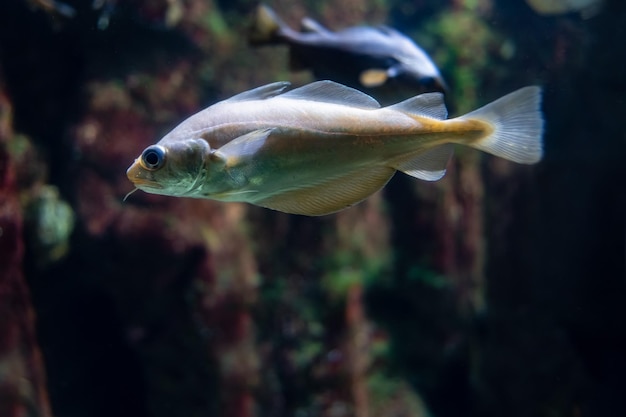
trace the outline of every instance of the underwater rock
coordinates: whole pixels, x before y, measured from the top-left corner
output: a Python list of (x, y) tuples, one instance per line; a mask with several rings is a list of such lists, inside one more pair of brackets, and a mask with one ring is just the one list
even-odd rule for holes
[[(607, 47), (619, 32), (624, 14), (619, 2), (606, 2), (610, 12), (584, 22), (575, 15), (548, 19), (537, 15), (523, 2), (463, 1), (375, 2), (371, 1), (273, 2), (280, 14), (291, 20), (309, 10), (333, 27), (383, 20), (388, 7), (397, 26), (423, 37), (445, 67), (455, 111), (471, 108), (523, 83), (544, 81), (550, 129), (546, 164), (531, 172), (466, 153), (453, 163), (445, 180), (428, 186), (397, 175), (386, 190), (353, 209), (327, 219), (309, 219), (235, 204), (170, 199), (136, 192), (122, 201), (131, 188), (124, 174), (128, 160), (198, 109), (256, 85), (287, 78), (285, 55), (246, 48), (241, 35), (247, 2), (192, 0), (141, 0), (118, 3), (106, 30), (96, 30), (96, 11), (86, 20), (82, 9), (51, 36), (40, 12), (11, 13), (26, 1), (0, 1), (0, 47), (15, 102), (28, 135), (48, 153), (42, 157), (0, 123), (16, 152), (0, 158), (0, 374), (4, 417), (47, 409), (33, 327), (33, 311), (21, 267), (24, 257), (23, 224), (18, 191), (54, 183), (76, 211), (72, 251), (52, 268), (33, 271), (27, 278), (38, 305), (54, 410), (60, 416), (170, 417), (175, 416), (415, 416), (502, 415), (511, 416), (596, 415), (606, 409), (624, 416), (623, 211), (623, 122), (623, 51)], [(180, 6), (165, 19), (165, 3)]]
[(48, 164), (41, 152), (28, 136), (21, 134), (14, 134), (6, 141), (6, 149), (12, 161), (15, 175), (15, 184), (18, 191), (20, 204), (24, 212), (24, 222), (27, 256), (39, 267), (47, 267), (65, 257), (69, 249), (69, 239), (74, 227), (74, 214), (71, 205), (62, 199), (56, 186), (48, 184)]
[(36, 417), (51, 417), (46, 386), (44, 367), (35, 331), (35, 314), (23, 269), (24, 258), (23, 219), (16, 180), (15, 165), (7, 148), (7, 143), (13, 134), (12, 107), (0, 81), (0, 414), (4, 417), (18, 417), (26, 415)]
[(50, 185), (44, 185), (39, 187), (29, 196), (27, 205), (25, 209), (25, 218), (26, 230), (29, 237), (28, 241), (37, 264), (42, 267), (58, 261), (67, 255), (69, 248), (69, 240), (74, 227), (75, 217), (72, 207), (60, 197), (57, 187)]
[[(243, 230), (245, 208), (240, 205), (227, 206), (192, 200), (178, 201), (157, 196), (136, 193), (123, 198), (131, 189), (123, 175), (125, 159), (150, 143), (156, 136), (153, 114), (164, 114), (168, 121), (173, 118), (172, 109), (185, 109), (196, 96), (183, 93), (187, 84), (172, 76), (178, 69), (172, 68), (164, 73), (140, 75), (144, 83), (162, 83), (158, 91), (149, 90), (131, 80), (127, 87), (134, 95), (112, 83), (92, 84), (90, 90), (92, 96), (82, 118), (71, 130), (71, 139), (77, 158), (74, 168), (76, 181), (74, 185), (77, 212), (83, 226), (80, 255), (90, 259), (98, 252), (94, 261), (109, 266), (101, 270), (75, 270), (76, 275), (88, 274), (114, 295), (115, 306), (125, 312), (138, 312), (138, 317), (124, 314), (122, 326), (128, 328), (129, 342), (141, 357), (157, 357), (159, 361), (144, 369), (159, 383), (148, 384), (148, 406), (155, 416), (200, 413), (208, 415), (218, 406), (223, 416), (244, 417), (252, 415), (253, 400), (258, 362), (254, 344), (254, 326), (249, 310), (256, 297), (256, 267), (250, 244)], [(189, 386), (179, 384), (169, 372), (176, 367), (175, 375), (184, 372), (203, 386), (220, 386), (219, 392), (195, 397), (200, 391), (189, 391)], [(170, 94), (166, 99), (150, 100), (150, 116), (143, 111), (143, 93), (160, 94)], [(168, 341), (171, 333), (176, 334), (182, 345)], [(181, 359), (180, 348), (192, 351)], [(164, 323), (156, 327), (150, 323)]]

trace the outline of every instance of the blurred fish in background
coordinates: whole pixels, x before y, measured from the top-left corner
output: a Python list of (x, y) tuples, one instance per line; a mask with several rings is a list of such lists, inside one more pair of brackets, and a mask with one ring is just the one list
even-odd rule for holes
[[(75, 18), (79, 12), (76, 8), (71, 5), (64, 2), (53, 0), (26, 0), (32, 8), (41, 10), (51, 16), (53, 20), (58, 21)], [(98, 29), (103, 30), (107, 29), (109, 25), (111, 17), (115, 10), (117, 4), (117, 0), (93, 0), (91, 4), (91, 9), (97, 13), (97, 25)]]
[(59, 1), (51, 0), (27, 0), (31, 7), (42, 10), (54, 16), (59, 16), (65, 18), (73, 18), (76, 14), (76, 10), (71, 6), (65, 3)]
[(329, 79), (376, 95), (373, 89), (410, 89), (412, 94), (419, 92), (445, 92), (447, 87), (439, 70), (428, 54), (405, 35), (388, 26), (357, 26), (335, 31), (329, 30), (311, 18), (305, 17), (302, 21), (302, 31), (292, 30), (269, 6), (262, 4), (257, 7), (248, 32), (248, 43), (254, 46), (284, 44), (289, 46), (289, 61), (291, 71), (311, 70), (317, 79)]
[(100, 30), (104, 30), (109, 26), (111, 15), (113, 14), (117, 1), (118, 0), (93, 0), (92, 5), (92, 9), (99, 11), (99, 16), (98, 20), (97, 25)]
[(526, 0), (527, 4), (537, 13), (543, 15), (555, 15), (568, 13), (579, 12), (583, 18), (589, 18), (594, 16), (601, 11), (604, 1), (605, 0)]

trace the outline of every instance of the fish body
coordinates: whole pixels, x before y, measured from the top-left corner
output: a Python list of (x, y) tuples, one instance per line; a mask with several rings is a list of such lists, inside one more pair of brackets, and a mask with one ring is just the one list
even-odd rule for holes
[(464, 116), (446, 120), (447, 114), (441, 93), (426, 93), (384, 108), (367, 94), (330, 81), (318, 81), (284, 93), (289, 83), (278, 82), (248, 91), (216, 104), (188, 118), (154, 145), (148, 147), (126, 172), (136, 188), (155, 194), (245, 202), (289, 213), (308, 215), (324, 215), (344, 209), (366, 198), (381, 188), (399, 171), (420, 179), (433, 181), (443, 177), (454, 144), (464, 144), (521, 163), (536, 163), (541, 157), (543, 120), (539, 109), (540, 91), (539, 87), (526, 87)]
[(437, 67), (427, 53), (410, 39), (393, 28), (385, 26), (372, 27), (368, 26), (356, 26), (337, 31), (331, 31), (312, 19), (306, 18), (302, 20), (303, 31), (292, 30), (266, 5), (258, 6), (249, 31), (249, 43), (253, 45), (282, 44), (288, 45), (290, 50), (290, 65), (292, 70), (311, 69), (316, 79), (329, 79), (360, 90), (377, 89), (384, 87), (412, 88), (418, 91), (445, 91), (446, 85)]

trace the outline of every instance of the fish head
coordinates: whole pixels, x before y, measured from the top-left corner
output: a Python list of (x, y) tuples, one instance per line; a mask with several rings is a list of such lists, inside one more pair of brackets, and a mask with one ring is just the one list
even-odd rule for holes
[(159, 143), (147, 147), (127, 170), (127, 176), (136, 188), (149, 193), (173, 196), (193, 196), (202, 185), (207, 175), (206, 165), (211, 153), (211, 148), (205, 139), (188, 139), (184, 140), (166, 143)]

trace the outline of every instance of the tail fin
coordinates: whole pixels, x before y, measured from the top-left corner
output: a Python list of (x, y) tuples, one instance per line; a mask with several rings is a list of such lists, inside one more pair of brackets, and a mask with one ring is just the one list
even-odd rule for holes
[(492, 133), (486, 137), (474, 142), (470, 146), (494, 155), (522, 164), (532, 164), (538, 162), (542, 157), (543, 152), (542, 139), (544, 122), (540, 108), (541, 98), (541, 87), (531, 86), (522, 88), (476, 110), (458, 118), (461, 119), (477, 119), (489, 123), (494, 129)]
[(279, 43), (282, 41), (280, 37), (282, 30), (288, 26), (280, 19), (270, 7), (264, 4), (259, 4), (256, 9), (250, 25), (248, 29), (248, 43), (255, 46)]

